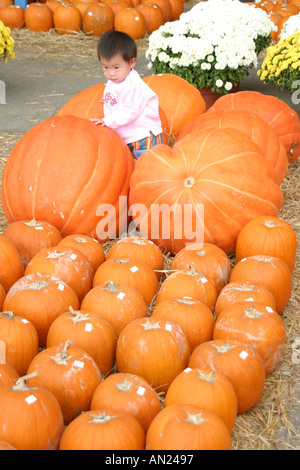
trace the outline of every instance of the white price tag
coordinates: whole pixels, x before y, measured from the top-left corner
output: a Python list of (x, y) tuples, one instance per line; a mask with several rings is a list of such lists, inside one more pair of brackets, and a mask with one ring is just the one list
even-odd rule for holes
[(139, 270), (137, 266), (134, 266), (130, 268), (130, 270), (133, 274), (134, 273)]
[(123, 300), (123, 298), (124, 298), (126, 294), (123, 292), (119, 292), (119, 294), (117, 296), (118, 299)]
[(248, 353), (247, 352), (243, 350), (239, 355), (241, 358), (241, 359), (245, 360), (248, 356)]
[(74, 362), (74, 366), (81, 368), (85, 367), (84, 366), (84, 363), (81, 361), (75, 360)]
[(140, 386), (139, 386), (136, 393), (141, 396), (143, 396), (146, 390), (144, 387)]
[(90, 332), (92, 331), (93, 327), (92, 323), (86, 323), (85, 326), (85, 331)]
[(25, 398), (25, 401), (28, 402), (26, 403), (30, 405), (33, 404), (36, 400), (37, 402), (37, 398), (33, 395), (29, 395), (29, 396)]

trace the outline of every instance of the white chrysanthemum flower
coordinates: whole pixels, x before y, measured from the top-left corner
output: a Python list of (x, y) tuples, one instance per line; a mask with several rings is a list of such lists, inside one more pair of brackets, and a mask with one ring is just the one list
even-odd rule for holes
[(218, 88), (221, 88), (222, 87), (224, 83), (223, 80), (219, 79), (215, 81), (217, 82), (215, 83)]
[(231, 82), (227, 81), (224, 86), (225, 90), (229, 91), (231, 90), (233, 86)]

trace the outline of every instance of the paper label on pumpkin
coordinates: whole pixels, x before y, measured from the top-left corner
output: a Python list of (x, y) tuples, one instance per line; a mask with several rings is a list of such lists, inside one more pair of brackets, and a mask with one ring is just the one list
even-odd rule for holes
[(204, 284), (208, 282), (208, 280), (204, 277), (202, 277), (201, 280), (202, 283)]
[(239, 355), (241, 358), (241, 359), (245, 360), (248, 356), (248, 353), (247, 352), (243, 350)]
[(85, 331), (90, 332), (92, 331), (93, 327), (92, 323), (86, 323), (85, 326)]
[(25, 398), (25, 401), (28, 402), (26, 403), (30, 405), (33, 404), (36, 400), (37, 402), (37, 398), (33, 395), (29, 395), (29, 396)]
[(251, 297), (246, 299), (245, 300), (245, 301), (249, 301), (250, 302), (251, 301), (252, 302), (255, 300)]
[(126, 294), (123, 292), (119, 292), (117, 296), (118, 299), (123, 300), (123, 298), (124, 298)]
[(134, 266), (130, 268), (130, 271), (134, 273), (134, 272), (138, 271), (138, 267), (136, 266)]
[(143, 396), (146, 390), (144, 387), (140, 386), (139, 386), (136, 393), (141, 396)]
[(0, 340), (0, 364), (6, 364), (6, 343), (4, 341)]
[(59, 290), (62, 291), (64, 290), (64, 285), (63, 284), (59, 284), (58, 287)]
[(81, 368), (85, 367), (84, 366), (84, 362), (77, 360), (74, 361), (74, 366)]
[(77, 256), (76, 254), (71, 254), (70, 258), (73, 260), (76, 260)]
[(36, 228), (35, 226), (35, 230), (43, 230), (45, 229), (41, 226), (37, 226)]
[(27, 319), (23, 318), (22, 317), (21, 322), (25, 324), (29, 323), (29, 321)]
[(170, 331), (172, 330), (172, 325), (167, 323), (166, 322), (165, 329), (165, 330)]
[(273, 309), (271, 307), (267, 306), (266, 305), (266, 309), (269, 313), (273, 313)]

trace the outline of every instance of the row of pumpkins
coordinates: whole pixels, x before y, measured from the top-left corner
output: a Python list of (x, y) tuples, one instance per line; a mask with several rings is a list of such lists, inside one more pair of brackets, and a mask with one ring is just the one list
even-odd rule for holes
[(278, 41), (279, 35), (281, 32), (284, 24), (291, 16), (300, 14), (300, 0), (289, 0), (284, 2), (273, 0), (260, 0), (254, 4), (256, 8), (260, 8), (265, 11), (270, 19), (277, 27), (277, 31), (271, 33), (271, 36), (274, 41)]
[[(146, 78), (159, 97), (165, 132), (175, 138), (175, 145), (157, 145), (134, 162), (127, 147), (115, 132), (91, 122), (89, 117), (101, 117), (99, 98), (103, 93), (103, 83), (83, 91), (70, 100), (58, 114), (35, 126), (20, 139), (8, 158), (2, 179), (1, 203), (9, 224), (1, 240), (5, 255), (0, 272), (10, 277), (17, 271), (16, 279), (1, 280), (4, 290), (0, 329), (1, 376), (9, 382), (0, 388), (0, 439), (17, 449), (164, 449), (229, 449), (237, 414), (244, 413), (257, 404), (263, 394), (266, 376), (273, 373), (279, 365), (286, 340), (286, 330), (281, 315), (291, 296), (297, 241), (291, 225), (277, 218), (284, 199), (280, 187), (288, 168), (299, 155), (300, 119), (288, 105), (275, 97), (247, 91), (222, 96), (208, 112), (199, 91), (179, 77), (163, 74)], [(107, 202), (120, 214), (120, 195), (147, 208), (150, 218), (152, 203), (161, 203), (171, 207), (174, 203), (204, 205), (204, 245), (187, 245), (184, 237), (176, 238), (176, 228), (171, 223), (168, 239), (160, 233), (154, 239), (146, 232), (136, 239), (127, 237), (110, 245), (104, 255), (99, 228), (99, 207)], [(17, 223), (27, 220), (23, 227), (39, 236), (45, 229), (31, 217), (55, 227), (58, 237), (52, 240), (51, 247), (22, 258), (26, 266), (23, 274), (19, 252), (18, 271), (8, 253), (28, 238)], [(164, 265), (163, 250), (174, 256), (169, 267)], [(228, 255), (235, 251), (236, 263), (232, 269)], [(15, 361), (8, 359), (13, 341)], [(192, 226), (199, 217), (194, 211)]]
[(39, 3), (29, 3), (24, 11), (22, 7), (13, 4), (13, 0), (0, 0), (0, 18), (7, 27), (14, 28), (27, 28), (33, 31), (48, 31), (53, 28), (60, 34), (74, 34), (82, 29), (87, 36), (100, 36), (107, 30), (115, 29), (127, 33), (135, 39), (142, 39), (146, 33), (150, 34), (167, 21), (177, 20), (183, 11), (183, 0), (100, 0), (72, 0), (65, 2), (58, 0), (49, 0)]
[(90, 236), (74, 235), (62, 237), (58, 230), (48, 222), (20, 221), (10, 224), (0, 239), (1, 280), (4, 287), (0, 322), (0, 448), (24, 450), (93, 450), (100, 449), (123, 450), (230, 450), (232, 433), (237, 416), (253, 408), (263, 395), (266, 377), (277, 369), (284, 351), (287, 331), (281, 315), (290, 298), (297, 243), (295, 232), (287, 222), (275, 217), (262, 216), (251, 220), (241, 231), (237, 241), (236, 262), (233, 268), (226, 253), (212, 243), (193, 244), (177, 252), (167, 268), (162, 251), (148, 239), (137, 236), (128, 236), (104, 247)]

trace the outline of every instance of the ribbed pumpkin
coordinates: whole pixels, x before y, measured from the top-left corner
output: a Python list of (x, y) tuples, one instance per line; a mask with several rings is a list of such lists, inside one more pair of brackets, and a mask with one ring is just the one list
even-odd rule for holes
[(217, 299), (214, 312), (216, 319), (222, 311), (222, 310), (237, 303), (242, 301), (253, 302), (257, 302), (276, 310), (276, 304), (275, 299), (272, 293), (266, 288), (254, 282), (246, 281), (232, 281), (227, 284), (222, 290), (219, 295)]
[[(19, 375), (15, 368), (15, 367), (10, 364), (6, 364), (1, 362), (0, 365), (0, 387), (2, 386), (6, 386), (10, 387), (13, 386), (16, 381), (19, 377)], [(1, 361), (5, 358), (2, 357), (2, 346), (0, 346), (0, 361)]]
[(139, 421), (145, 432), (146, 432), (150, 424), (153, 419), (161, 409), (159, 396), (146, 380), (139, 376), (134, 374), (124, 373), (114, 373), (105, 378), (96, 388), (93, 395), (90, 410), (111, 409), (127, 413), (133, 416)]
[(146, 31), (150, 34), (154, 31), (158, 29), (164, 22), (163, 15), (161, 8), (157, 5), (145, 2), (141, 3), (139, 3), (136, 8), (142, 13), (145, 19), (146, 25)]
[(224, 309), (219, 316), (214, 327), (213, 339), (228, 339), (237, 340), (250, 345), (258, 352), (264, 364), (266, 375), (270, 375), (277, 369), (284, 351), (286, 336), (286, 330), (284, 322), (275, 310), (268, 306), (255, 302), (251, 302), (243, 301), (235, 304)]
[(218, 295), (222, 288), (228, 283), (231, 271), (231, 265), (227, 254), (221, 249), (215, 245), (210, 243), (204, 243), (202, 244), (190, 244), (178, 252), (173, 259), (170, 265), (170, 270), (188, 270), (191, 265), (194, 269), (202, 273), (210, 279), (214, 283)]
[(136, 258), (140, 259), (148, 264), (154, 271), (158, 279), (161, 279), (162, 271), (164, 267), (164, 258), (162, 253), (158, 246), (151, 241), (142, 237), (136, 236), (127, 236), (129, 237), (122, 238), (112, 245), (108, 251), (106, 259), (110, 259), (127, 258)]
[(76, 234), (72, 234), (74, 235), (69, 235), (60, 240), (57, 244), (60, 247), (68, 247), (74, 248), (82, 253), (86, 257), (92, 268), (94, 273), (100, 265), (105, 261), (105, 255), (103, 247), (97, 240), (92, 237), (86, 235)]
[(6, 6), (0, 6), (0, 19), (4, 24), (6, 26), (12, 29), (15, 28), (21, 29), (25, 27), (24, 11), (22, 7), (18, 5), (10, 5)]
[(50, 327), (53, 321), (60, 315), (66, 311), (70, 306), (75, 309), (79, 308), (79, 303), (78, 298), (74, 290), (59, 278), (46, 273), (34, 273), (23, 276), (10, 289), (5, 299), (4, 309), (13, 311), (17, 315), (27, 319), (34, 325), (38, 334), (40, 347), (44, 347), (46, 343), (46, 338)]
[(131, 36), (135, 40), (142, 39), (145, 35), (147, 30), (146, 27), (146, 22), (144, 17), (141, 11), (136, 8), (126, 8), (119, 10), (116, 14), (114, 18), (114, 29), (125, 33)]
[(230, 434), (226, 425), (220, 417), (211, 411), (187, 404), (181, 405), (171, 405), (165, 408), (155, 417), (150, 426), (146, 436), (146, 450), (173, 450), (178, 452), (178, 450), (220, 450), (231, 450), (231, 441)]
[(40, 3), (31, 3), (26, 6), (24, 15), (25, 23), (26, 28), (33, 31), (38, 32), (45, 32), (50, 30), (54, 26), (53, 21), (53, 12), (47, 5)]
[(170, 274), (163, 282), (160, 287), (156, 300), (156, 304), (167, 298), (174, 297), (180, 298), (185, 297), (194, 299), (204, 303), (207, 307), (213, 311), (217, 297), (217, 291), (215, 286), (212, 281), (200, 272), (196, 271), (192, 265), (189, 270), (176, 271)]
[(58, 450), (60, 440), (63, 430), (63, 418), (61, 409), (57, 400), (50, 391), (42, 387), (34, 387), (28, 386), (25, 382), (28, 376), (24, 376), (19, 378), (15, 385), (11, 387), (0, 387), (0, 412), (1, 418), (0, 439), (8, 442), (14, 447), (19, 450)]
[(178, 136), (177, 141), (189, 134), (204, 128), (216, 128), (231, 127), (247, 134), (258, 146), (262, 154), (272, 165), (275, 171), (275, 179), (278, 184), (281, 184), (286, 174), (288, 166), (287, 154), (284, 145), (280, 140), (275, 130), (259, 116), (244, 110), (232, 109), (234, 110), (217, 110), (213, 112), (205, 113), (197, 117), (185, 126)]
[(145, 434), (143, 429), (137, 419), (127, 413), (120, 412), (116, 410), (101, 409), (101, 410), (86, 411), (72, 421), (65, 429), (61, 438), (59, 450), (114, 450), (144, 450), (145, 440)]
[(167, 390), (170, 384), (179, 373), (186, 368), (190, 354), (190, 348), (186, 337), (179, 325), (172, 321), (150, 317), (146, 319), (138, 319), (133, 321), (125, 327), (121, 333), (117, 344), (116, 355), (116, 359), (118, 371), (128, 373), (139, 375), (149, 382), (152, 387), (159, 392)]
[(171, 5), (169, 0), (142, 0), (142, 4), (144, 2), (152, 4), (154, 4), (160, 7), (163, 14), (163, 19), (164, 23), (172, 20), (172, 12)]
[(217, 414), (227, 425), (230, 433), (233, 431), (237, 415), (237, 398), (231, 382), (221, 373), (207, 369), (195, 369), (187, 368), (177, 376), (171, 384), (166, 394), (164, 402), (164, 407), (176, 404), (199, 406), (201, 408), (207, 409)]
[(208, 368), (219, 372), (226, 376), (230, 381), (236, 393), (238, 402), (238, 413), (241, 414), (249, 410), (258, 403), (263, 394), (265, 382), (265, 371), (263, 362), (257, 351), (250, 346), (239, 341), (216, 339), (199, 345), (192, 353), (189, 362), (189, 368)]
[(69, 311), (62, 314), (52, 323), (47, 336), (47, 348), (54, 347), (58, 345), (65, 344), (69, 339), (72, 343), (72, 346), (83, 349), (96, 363), (102, 375), (105, 375), (111, 371), (113, 367), (116, 345), (116, 340), (114, 331), (110, 324), (102, 317), (96, 313), (79, 310), (74, 311), (71, 307)]
[(81, 304), (81, 308), (88, 312), (94, 312), (105, 318), (114, 329), (117, 339), (124, 327), (133, 320), (140, 318), (144, 318), (148, 316), (147, 307), (146, 303), (141, 293), (133, 287), (125, 283), (119, 283), (117, 284), (112, 281), (108, 280), (104, 284), (98, 285), (91, 289), (84, 298)]
[(209, 112), (222, 109), (227, 110), (232, 109), (248, 111), (259, 116), (275, 129), (286, 150), (289, 164), (290, 165), (297, 159), (300, 153), (300, 120), (297, 113), (287, 104), (277, 97), (265, 94), (255, 91), (242, 91), (236, 93), (224, 95), (210, 108)]
[(273, 256), (282, 259), (289, 267), (292, 273), (295, 267), (297, 252), (297, 239), (295, 231), (289, 223), (277, 217), (261, 216), (250, 221), (243, 227), (237, 239), (236, 252), (236, 260), (237, 262), (246, 257), (256, 255), (264, 255)]
[[(171, 148), (165, 145), (156, 146), (149, 150), (137, 160), (131, 179), (129, 201), (131, 207), (137, 204), (143, 204), (144, 210), (142, 215), (133, 215), (133, 218), (139, 226), (142, 236), (149, 238), (171, 253), (176, 253), (185, 247), (186, 243), (201, 242), (214, 243), (226, 252), (234, 252), (237, 237), (241, 229), (251, 218), (266, 214), (277, 216), (283, 202), (282, 192), (274, 180), (274, 169), (257, 152), (257, 147), (250, 138), (235, 129), (227, 128), (205, 129), (187, 136)], [(169, 226), (168, 233), (165, 226)]]
[(215, 323), (213, 314), (209, 307), (202, 302), (195, 299), (170, 297), (160, 301), (154, 308), (150, 317), (158, 319), (161, 318), (173, 321), (181, 327), (187, 338), (190, 346), (191, 351), (197, 346), (202, 343), (212, 339), (214, 324)]
[[(113, 239), (119, 231), (119, 196), (128, 196), (129, 180), (133, 167), (133, 158), (127, 146), (115, 132), (108, 128), (96, 125), (88, 120), (66, 115), (47, 119), (31, 129), (23, 136), (13, 149), (5, 166), (1, 190), (1, 201), (8, 223), (18, 220), (45, 220), (57, 227), (63, 236), (80, 233), (94, 236), (102, 241), (109, 238), (106, 229), (107, 224)], [(127, 227), (127, 217), (125, 213), (122, 230)]]
[(59, 34), (73, 34), (77, 33), (80, 29), (81, 24), (82, 20), (81, 15), (78, 9), (74, 6), (70, 4), (62, 4), (57, 8), (56, 8), (53, 14), (53, 18), (54, 26), (56, 30)]
[(60, 233), (54, 225), (44, 221), (37, 221), (33, 219), (29, 221), (17, 221), (12, 223), (4, 230), (3, 235), (13, 242), (17, 248), (21, 256), (24, 268), (25, 268), (32, 257), (38, 252), (44, 248), (48, 248), (57, 245), (62, 238)]
[(82, 25), (83, 30), (86, 35), (99, 37), (105, 32), (114, 28), (114, 14), (112, 10), (109, 5), (98, 3), (92, 3), (87, 9), (83, 16)]
[(1, 361), (14, 367), (17, 372), (20, 376), (26, 374), (29, 364), (38, 352), (38, 335), (34, 325), (25, 318), (15, 315), (10, 311), (5, 311), (0, 313), (0, 335), (1, 357)]
[(15, 282), (23, 276), (24, 271), (21, 256), (15, 244), (3, 235), (0, 235), (0, 283), (7, 294), (8, 291)]
[(3, 309), (3, 305), (5, 297), (6, 297), (6, 293), (2, 285), (0, 283), (0, 311), (4, 310)]
[(148, 307), (153, 299), (157, 291), (158, 285), (158, 280), (152, 268), (145, 262), (137, 258), (120, 258), (118, 259), (109, 259), (100, 265), (95, 274), (93, 280), (93, 287), (103, 284), (108, 281), (112, 281), (117, 284), (120, 283), (128, 284), (132, 287), (138, 290), (143, 297)]
[(230, 282), (235, 281), (249, 281), (263, 286), (269, 290), (273, 294), (276, 305), (276, 310), (280, 315), (286, 306), (290, 298), (292, 291), (292, 278), (291, 273), (286, 263), (282, 260), (273, 256), (261, 255), (255, 255), (244, 258), (235, 265), (230, 276)]
[[(158, 96), (160, 105), (166, 115), (168, 126), (168, 134), (177, 135), (187, 123), (206, 111), (206, 105), (198, 90), (187, 81), (176, 75), (165, 73), (161, 74), (147, 76), (143, 78), (146, 83)], [(156, 0), (152, 1), (156, 4)]]
[(36, 273), (45, 273), (59, 278), (74, 290), (78, 298), (80, 303), (89, 290), (90, 290), (92, 286), (93, 272), (90, 264), (85, 256), (79, 251), (74, 248), (66, 247), (61, 247), (55, 246), (40, 251), (31, 259), (25, 270), (25, 275)]
[(101, 380), (101, 374), (95, 361), (82, 349), (73, 345), (68, 341), (63, 345), (48, 347), (35, 356), (28, 369), (28, 374), (33, 376), (27, 379), (27, 385), (32, 386), (42, 387), (50, 391), (55, 397), (59, 403), (64, 417), (64, 424), (66, 425), (78, 416), (81, 412), (89, 410), (93, 394), (97, 386)]

